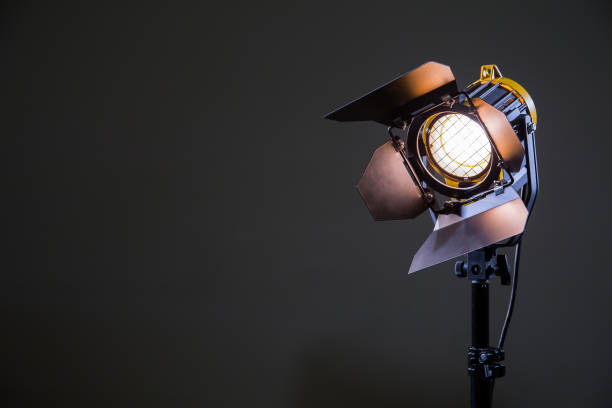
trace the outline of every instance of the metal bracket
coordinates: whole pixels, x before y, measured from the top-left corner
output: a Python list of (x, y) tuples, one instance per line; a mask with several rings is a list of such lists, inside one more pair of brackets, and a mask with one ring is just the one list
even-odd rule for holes
[(489, 81), (495, 79), (501, 78), (502, 76), (501, 72), (497, 66), (498, 65), (492, 64), (488, 64), (490, 65), (481, 65), (480, 80), (482, 82)]
[(484, 348), (469, 347), (468, 352), (468, 374), (471, 376), (477, 376), (483, 378), (497, 378), (505, 376), (506, 367), (502, 362), (505, 356), (504, 350), (497, 348), (490, 347)]
[[(432, 208), (435, 203), (435, 197), (429, 190), (424, 188), (419, 179), (406, 154), (405, 143), (400, 136), (395, 136), (392, 131), (393, 128), (390, 125), (387, 130), (390, 138), (396, 150), (401, 156), (405, 166), (410, 176), (415, 184), (418, 188), (421, 194), (421, 197), (425, 203), (428, 207)], [(407, 122), (403, 122), (401, 130), (405, 130), (407, 126)]]
[(509, 266), (506, 254), (497, 254), (495, 247), (486, 247), (475, 251), (468, 253), (467, 257), (467, 261), (458, 261), (455, 266), (455, 272), (458, 277), (466, 277), (471, 280), (480, 280), (485, 281), (492, 276), (499, 276), (501, 285), (510, 285), (510, 279)]

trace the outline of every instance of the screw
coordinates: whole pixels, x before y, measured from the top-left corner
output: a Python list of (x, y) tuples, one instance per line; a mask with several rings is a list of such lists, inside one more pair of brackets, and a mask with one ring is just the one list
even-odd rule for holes
[(480, 354), (480, 361), (482, 362), (486, 361), (487, 357), (487, 354), (483, 352), (483, 353)]
[(474, 275), (478, 275), (480, 272), (480, 266), (478, 265), (473, 265), (472, 268), (472, 272)]

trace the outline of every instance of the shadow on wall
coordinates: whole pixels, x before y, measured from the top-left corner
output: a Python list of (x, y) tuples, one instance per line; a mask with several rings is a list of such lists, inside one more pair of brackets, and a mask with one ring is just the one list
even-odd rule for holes
[(436, 382), (431, 380), (435, 375), (433, 367), (421, 380), (414, 367), (404, 363), (414, 351), (407, 351), (396, 361), (388, 361), (389, 354), (377, 357), (371, 353), (350, 349), (350, 347), (328, 343), (302, 353), (298, 362), (298, 374), (296, 380), (293, 406), (301, 408), (328, 407), (350, 407), (354, 408), (365, 407), (429, 407), (434, 408), (461, 405), (458, 401), (467, 402), (468, 395), (456, 395), (436, 388)]

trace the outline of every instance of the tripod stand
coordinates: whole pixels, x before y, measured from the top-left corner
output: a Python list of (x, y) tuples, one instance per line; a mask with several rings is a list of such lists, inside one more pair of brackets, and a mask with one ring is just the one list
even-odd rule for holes
[[(471, 280), (471, 309), (472, 331), (472, 344), (468, 350), (468, 371), (471, 381), (471, 408), (490, 408), (492, 403), (492, 396), (495, 379), (505, 375), (504, 355), (503, 344), (508, 324), (512, 314), (514, 293), (516, 288), (516, 268), (510, 306), (498, 346), (493, 347), (489, 345), (489, 279), (494, 275), (499, 277), (502, 285), (510, 285), (510, 278), (508, 262), (505, 255), (496, 254), (496, 246), (490, 246), (469, 253), (466, 261), (460, 261), (456, 263), (455, 272), (458, 277), (466, 277)], [(518, 263), (520, 240), (517, 244), (517, 256), (514, 261)]]

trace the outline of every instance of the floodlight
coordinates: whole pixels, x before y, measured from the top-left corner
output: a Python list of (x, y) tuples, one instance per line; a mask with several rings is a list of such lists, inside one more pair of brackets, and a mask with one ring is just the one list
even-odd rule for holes
[[(535, 136), (537, 114), (532, 98), (522, 86), (501, 74), (497, 65), (482, 65), (478, 79), (460, 92), (450, 67), (434, 62), (428, 62), (325, 116), (329, 119), (340, 121), (373, 121), (386, 125), (390, 139), (376, 150), (356, 186), (374, 220), (397, 220), (414, 218), (428, 210), (434, 222), (434, 228), (412, 259), (409, 274), (467, 253), (467, 260), (456, 262), (455, 271), (458, 277), (468, 277), (472, 283), (472, 343), (468, 355), (468, 366), (472, 387), (472, 407), (490, 407), (494, 380), (505, 373), (503, 345), (511, 317), (516, 293), (521, 239), (537, 194), (538, 182)], [(488, 320), (488, 280), (497, 275), (504, 285), (512, 283), (509, 307), (497, 347), (489, 347)], [(512, 278), (506, 256), (496, 251), (500, 248), (515, 246), (515, 255)]]

